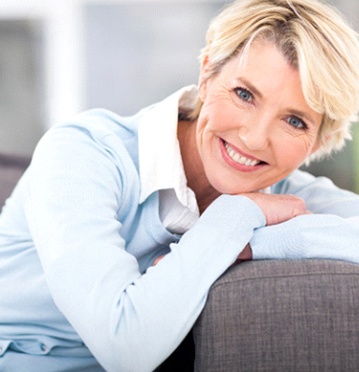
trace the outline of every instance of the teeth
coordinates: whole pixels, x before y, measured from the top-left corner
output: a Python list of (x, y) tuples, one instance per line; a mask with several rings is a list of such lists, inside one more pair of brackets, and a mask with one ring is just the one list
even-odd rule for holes
[(255, 166), (261, 162), (257, 160), (253, 160), (241, 155), (238, 153), (231, 147), (225, 142), (224, 144), (228, 154), (231, 158), (231, 159), (240, 164), (248, 166)]

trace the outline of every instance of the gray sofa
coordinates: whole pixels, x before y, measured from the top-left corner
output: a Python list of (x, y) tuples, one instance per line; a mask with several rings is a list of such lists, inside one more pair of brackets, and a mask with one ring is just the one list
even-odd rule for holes
[(0, 211), (6, 199), (11, 193), (18, 180), (30, 162), (30, 158), (23, 156), (19, 156), (3, 154), (0, 153)]
[(248, 372), (255, 371), (292, 372), (359, 371), (359, 265), (336, 261), (314, 260), (300, 261), (261, 261), (245, 262), (231, 269), (214, 284), (203, 312), (194, 328), (195, 354), (195, 371), (211, 372), (226, 371), (230, 372), (239, 371)]
[[(177, 358), (171, 358), (157, 370), (161, 371), (186, 371), (193, 370), (193, 340), (195, 345), (194, 369), (201, 372), (266, 371), (280, 372), (341, 371), (345, 372), (359, 371), (359, 265), (336, 261), (313, 260), (301, 261), (264, 261), (246, 262), (232, 268), (217, 281), (211, 290), (204, 310), (194, 327), (193, 334), (189, 336), (176, 354)], [(30, 159), (24, 157), (0, 155), (0, 208), (27, 166)], [(185, 362), (180, 367), (181, 359)]]

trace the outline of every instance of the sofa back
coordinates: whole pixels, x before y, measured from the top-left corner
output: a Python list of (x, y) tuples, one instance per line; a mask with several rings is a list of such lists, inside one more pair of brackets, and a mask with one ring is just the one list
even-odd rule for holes
[(14, 187), (21, 176), (29, 164), (31, 159), (29, 157), (4, 154), (0, 154), (0, 211), (6, 200), (9, 197)]

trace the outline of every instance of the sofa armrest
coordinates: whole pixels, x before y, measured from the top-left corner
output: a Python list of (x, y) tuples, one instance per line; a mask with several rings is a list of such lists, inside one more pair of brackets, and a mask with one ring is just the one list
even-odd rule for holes
[(359, 265), (339, 261), (319, 260), (300, 260), (298, 261), (255, 261), (243, 263), (232, 268), (214, 284), (203, 312), (195, 325), (193, 333), (196, 351), (195, 371), (320, 371), (329, 370), (348, 371), (359, 370)]

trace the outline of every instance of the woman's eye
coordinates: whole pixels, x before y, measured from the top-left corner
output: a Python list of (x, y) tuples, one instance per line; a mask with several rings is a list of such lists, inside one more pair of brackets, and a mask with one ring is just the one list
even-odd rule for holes
[(299, 118), (295, 116), (290, 116), (287, 120), (290, 125), (295, 128), (300, 129), (307, 129), (307, 126), (304, 121)]
[(241, 100), (246, 101), (251, 101), (253, 97), (252, 95), (247, 89), (243, 88), (236, 88), (236, 93), (239, 97)]

